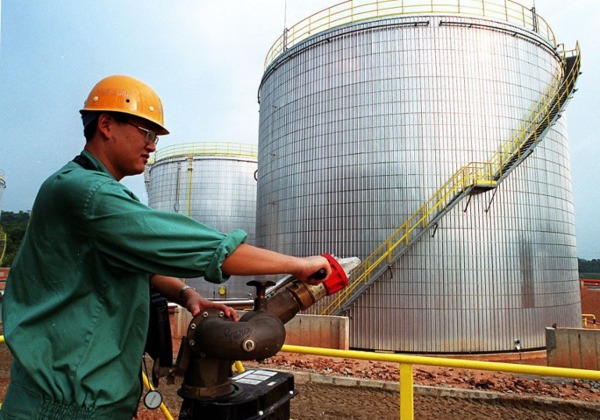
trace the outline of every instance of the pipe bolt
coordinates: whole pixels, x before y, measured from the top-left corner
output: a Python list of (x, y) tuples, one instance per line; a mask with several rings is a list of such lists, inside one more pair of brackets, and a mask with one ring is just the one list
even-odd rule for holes
[(242, 343), (242, 347), (244, 351), (249, 352), (253, 351), (255, 348), (255, 344), (253, 340), (249, 339), (247, 340), (246, 340)]

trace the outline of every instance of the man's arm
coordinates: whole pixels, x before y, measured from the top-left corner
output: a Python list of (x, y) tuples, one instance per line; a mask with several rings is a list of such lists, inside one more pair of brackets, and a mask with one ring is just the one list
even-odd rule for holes
[(258, 275), (281, 274), (290, 274), (303, 282), (310, 284), (315, 284), (319, 283), (325, 279), (318, 280), (311, 277), (322, 269), (326, 270), (326, 279), (331, 273), (331, 268), (327, 259), (321, 256), (314, 256), (302, 258), (295, 257), (256, 247), (246, 244), (241, 244), (222, 262), (222, 269), (223, 273), (229, 276), (234, 275)]

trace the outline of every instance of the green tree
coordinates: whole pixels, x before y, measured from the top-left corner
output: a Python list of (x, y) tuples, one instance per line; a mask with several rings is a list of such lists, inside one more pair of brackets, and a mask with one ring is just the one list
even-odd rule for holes
[(0, 224), (3, 230), (7, 235), (7, 241), (5, 254), (1, 266), (6, 267), (10, 267), (15, 258), (28, 225), (30, 213), (24, 211), (12, 212), (3, 211), (0, 216)]
[(578, 265), (579, 269), (580, 277), (589, 278), (596, 278), (592, 274), (600, 275), (600, 259), (584, 260), (586, 259), (578, 259)]

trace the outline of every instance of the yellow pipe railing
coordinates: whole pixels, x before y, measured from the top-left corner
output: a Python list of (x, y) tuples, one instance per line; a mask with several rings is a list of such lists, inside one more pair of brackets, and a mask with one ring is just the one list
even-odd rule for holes
[(588, 318), (591, 318), (594, 328), (596, 328), (596, 316), (593, 314), (582, 314), (583, 327), (586, 328), (587, 328), (588, 324)]
[(258, 151), (257, 145), (249, 143), (211, 142), (198, 142), (196, 143), (184, 143), (170, 146), (163, 148), (159, 148), (151, 157), (149, 164), (151, 165), (158, 161), (168, 158), (196, 156), (218, 156), (257, 159)]
[[(400, 415), (400, 420), (412, 420), (414, 416), (414, 386), (413, 365), (419, 365), (458, 368), (533, 375), (600, 381), (600, 371), (593, 370), (551, 367), (532, 365), (523, 365), (501, 362), (490, 362), (399, 354), (388, 354), (349, 350), (344, 350), (288, 345), (284, 345), (280, 351), (284, 352), (338, 358), (398, 363), (399, 369)], [(172, 420), (173, 418), (163, 402), (162, 402), (160, 408), (166, 418)], [(142, 373), (143, 382), (147, 389), (152, 390), (153, 388), (146, 375)], [(4, 343), (4, 336), (0, 335), (0, 343)], [(243, 367), (238, 367), (238, 372), (243, 371)]]
[(188, 156), (188, 177), (186, 199), (187, 199), (186, 214), (187, 217), (191, 217), (191, 209), (192, 205), (191, 200), (192, 193), (193, 177), (193, 156)]
[(459, 368), (544, 376), (591, 380), (596, 381), (600, 380), (600, 371), (592, 370), (551, 367), (532, 365), (523, 365), (501, 362), (491, 362), (455, 359), (398, 354), (387, 354), (347, 350), (341, 350), (288, 345), (284, 345), (281, 351), (285, 352), (329, 357), (399, 363), (400, 377), (399, 383), (400, 393), (400, 420), (412, 420), (414, 416), (414, 390), (412, 365), (420, 365)]
[(507, 22), (537, 33), (549, 42), (552, 46), (556, 48), (556, 40), (553, 32), (547, 22), (532, 10), (512, 0), (375, 0), (371, 2), (349, 0), (336, 4), (312, 15), (285, 29), (283, 34), (277, 39), (267, 53), (264, 65), (265, 69), (281, 54), (294, 45), (311, 36), (327, 30), (361, 21), (407, 15), (419, 15), (436, 14), (453, 15), (488, 18)]

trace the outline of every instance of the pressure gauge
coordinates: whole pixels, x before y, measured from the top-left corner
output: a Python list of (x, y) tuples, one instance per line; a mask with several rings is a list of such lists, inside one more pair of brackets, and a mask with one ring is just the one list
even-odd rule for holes
[(163, 399), (162, 395), (159, 391), (155, 390), (148, 391), (144, 398), (144, 405), (149, 409), (154, 410), (158, 408), (159, 408), (162, 403)]

